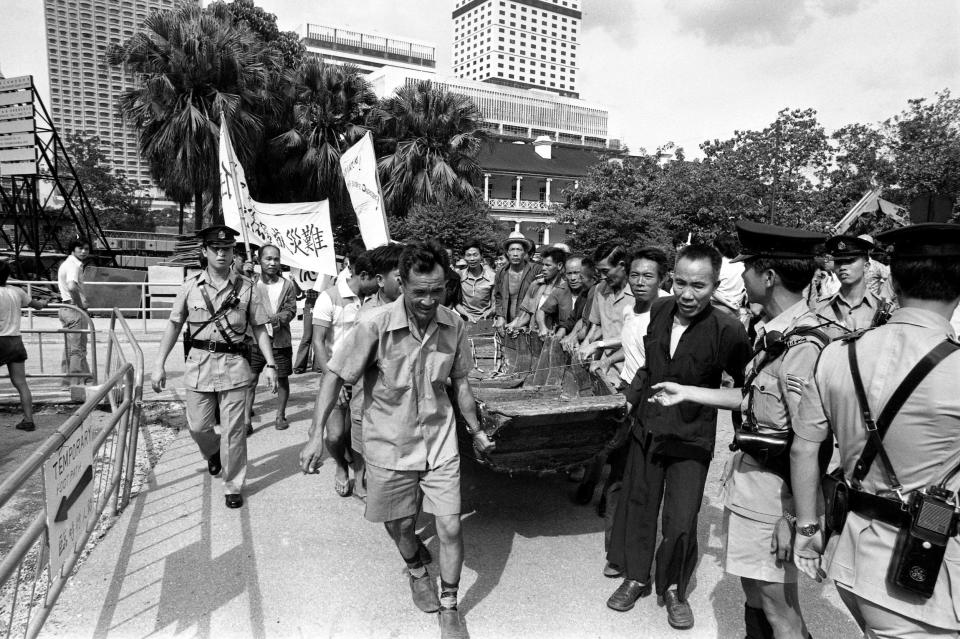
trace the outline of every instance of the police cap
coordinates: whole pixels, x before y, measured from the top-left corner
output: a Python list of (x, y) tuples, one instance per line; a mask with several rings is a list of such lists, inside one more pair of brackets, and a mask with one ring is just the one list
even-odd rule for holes
[(196, 233), (196, 236), (200, 238), (204, 246), (219, 247), (232, 247), (236, 245), (235, 237), (240, 234), (228, 226), (222, 225), (214, 225), (201, 230)]
[(863, 257), (869, 256), (870, 251), (874, 249), (875, 245), (871, 242), (861, 237), (857, 237), (848, 235), (837, 235), (826, 240), (824, 248), (824, 252), (836, 259)]
[(960, 224), (948, 223), (923, 223), (903, 227), (878, 234), (877, 239), (887, 245), (889, 255), (894, 258), (955, 257), (960, 257)]
[(738, 262), (757, 257), (798, 259), (813, 258), (827, 238), (827, 234), (805, 230), (755, 222), (746, 220), (736, 222), (736, 229), (741, 248), (740, 254), (731, 261)]
[(953, 214), (953, 199), (943, 195), (928, 193), (915, 197), (910, 206), (911, 225), (877, 234), (877, 239), (887, 245), (887, 250), (892, 258), (955, 257), (960, 257), (960, 224), (947, 222)]

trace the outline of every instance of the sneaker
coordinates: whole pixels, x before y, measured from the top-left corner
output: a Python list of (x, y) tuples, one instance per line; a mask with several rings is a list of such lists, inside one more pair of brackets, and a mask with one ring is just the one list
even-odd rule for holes
[(410, 586), (414, 603), (418, 608), (424, 612), (431, 613), (438, 611), (440, 608), (439, 596), (435, 579), (428, 573), (421, 577), (416, 579), (413, 575), (409, 575)]
[(31, 421), (22, 420), (14, 427), (19, 430), (30, 432), (34, 431), (36, 428), (35, 424)]
[(694, 617), (690, 605), (685, 601), (680, 600), (677, 591), (671, 589), (666, 592), (664, 596), (664, 604), (667, 608), (668, 620), (669, 625), (676, 629), (691, 629), (694, 625)]
[(441, 631), (441, 639), (469, 639), (469, 634), (467, 630), (466, 624), (456, 608), (441, 608), (439, 615), (439, 623)]

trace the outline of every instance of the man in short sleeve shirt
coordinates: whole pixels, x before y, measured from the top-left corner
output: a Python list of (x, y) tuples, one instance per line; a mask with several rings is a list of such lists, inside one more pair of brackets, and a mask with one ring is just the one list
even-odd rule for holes
[[(274, 393), (277, 388), (276, 366), (270, 337), (264, 326), (268, 320), (266, 304), (251, 279), (230, 270), (237, 232), (223, 225), (206, 228), (198, 233), (207, 262), (206, 268), (183, 283), (171, 309), (170, 321), (160, 343), (158, 360), (152, 375), (152, 388), (159, 393), (166, 383), (165, 362), (184, 325), (191, 341), (184, 372), (186, 416), (190, 432), (207, 462), (209, 474), (216, 475), (222, 471), (227, 508), (240, 508), (243, 504), (242, 491), (245, 479), (247, 462), (246, 434), (244, 424), (247, 389), (252, 375), (249, 360), (249, 347), (244, 340), (250, 327), (264, 358), (267, 384)], [(214, 410), (219, 405), (221, 433), (214, 431)]]
[[(68, 248), (69, 254), (58, 269), (58, 283), (62, 302), (86, 310), (88, 306), (84, 288), (83, 263), (90, 251), (90, 243), (83, 237), (71, 242)], [(65, 348), (61, 363), (62, 373), (91, 373), (87, 360), (87, 319), (82, 313), (71, 308), (59, 308), (58, 315), (62, 327), (67, 330), (84, 332), (64, 333)], [(87, 376), (79, 376), (65, 379), (64, 383), (83, 384)]]
[(871, 327), (879, 311), (889, 307), (889, 301), (881, 298), (868, 287), (865, 277), (867, 268), (870, 263), (869, 254), (874, 247), (872, 243), (859, 237), (839, 235), (826, 240), (824, 250), (832, 256), (840, 286), (839, 290), (821, 298), (816, 305), (816, 312), (824, 320), (832, 323), (827, 327), (831, 336), (838, 337), (845, 333)]
[[(849, 483), (869, 438), (853, 381), (849, 349), (855, 348), (866, 401), (875, 420), (912, 368), (935, 347), (957, 338), (948, 321), (960, 301), (960, 224), (918, 223), (878, 235), (877, 240), (890, 245), (891, 279), (900, 305), (886, 324), (864, 333), (858, 338), (835, 342), (824, 349), (811, 382), (803, 390), (791, 453), (791, 469), (796, 507), (798, 533), (794, 555), (797, 566), (813, 579), (821, 580), (820, 555), (824, 551), (817, 511), (820, 475), (816, 452), (831, 433), (836, 437), (841, 468)], [(900, 515), (903, 501), (895, 495), (881, 456), (876, 455), (859, 487), (869, 498), (850, 498), (851, 508), (844, 525), (826, 550), (826, 576), (835, 581), (840, 596), (867, 637), (960, 637), (960, 536), (949, 537), (931, 597), (927, 598), (901, 588), (889, 576), (899, 542), (905, 540), (910, 521)], [(943, 482), (954, 495), (960, 488), (960, 474), (945, 481), (960, 462), (960, 395), (956, 381), (960, 376), (960, 353), (953, 351), (925, 376), (898, 410), (881, 442), (901, 486), (902, 500), (915, 499), (918, 492)]]
[[(448, 380), (475, 446), (483, 451), (493, 447), (477, 422), (475, 401), (466, 380), (472, 365), (465, 324), (452, 310), (442, 306), (447, 257), (437, 242), (407, 245), (399, 263), (404, 296), (360, 321), (335, 351), (321, 384), (314, 415), (314, 424), (322, 424), (329, 416), (343, 383), (364, 384), (363, 445), (367, 471), (366, 519), (384, 523), (408, 567), (413, 600), (423, 612), (438, 612), (443, 637), (465, 637), (467, 629), (457, 610), (457, 593), (463, 560), (463, 546), (460, 519), (460, 467), (454, 411), (445, 386)], [(421, 560), (414, 526), (422, 499), (423, 510), (435, 516), (440, 548), (441, 597)], [(301, 470), (314, 473), (322, 452), (322, 441), (316, 428), (300, 455)]]

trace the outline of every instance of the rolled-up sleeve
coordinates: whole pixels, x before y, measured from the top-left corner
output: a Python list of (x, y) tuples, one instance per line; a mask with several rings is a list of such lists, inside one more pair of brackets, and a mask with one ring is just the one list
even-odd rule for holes
[(377, 325), (369, 321), (361, 320), (342, 337), (327, 364), (327, 368), (346, 382), (350, 384), (356, 384), (361, 378), (375, 353), (379, 343), (380, 335)]
[(192, 283), (186, 283), (179, 289), (172, 305), (169, 317), (170, 321), (176, 324), (186, 321), (187, 317), (187, 297), (192, 286)]
[(454, 379), (467, 377), (473, 368), (473, 364), (472, 357), (465, 327), (461, 322), (457, 327), (457, 346), (453, 366), (451, 370), (450, 377)]
[(796, 418), (792, 420), (792, 426), (796, 436), (811, 442), (818, 443), (822, 442), (827, 438), (830, 428), (829, 420), (825, 412), (820, 389), (820, 381), (816, 372), (804, 385), (797, 409)]
[(330, 328), (334, 318), (334, 306), (331, 296), (325, 291), (320, 293), (316, 301), (313, 312), (312, 321), (314, 325)]

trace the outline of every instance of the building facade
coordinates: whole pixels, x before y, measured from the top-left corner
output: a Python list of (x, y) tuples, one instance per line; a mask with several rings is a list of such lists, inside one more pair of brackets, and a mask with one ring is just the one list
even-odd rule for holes
[(600, 105), (543, 91), (496, 85), (491, 83), (422, 73), (389, 67), (385, 67), (367, 76), (377, 96), (389, 95), (398, 88), (428, 79), (439, 87), (470, 97), (480, 109), (487, 127), (498, 137), (532, 140), (545, 135), (556, 142), (603, 148), (619, 149), (619, 141), (610, 139), (608, 129), (609, 111)]
[(61, 135), (78, 134), (99, 136), (102, 148), (115, 171), (122, 171), (145, 191), (153, 189), (148, 167), (140, 158), (136, 133), (125, 125), (117, 113), (116, 100), (131, 85), (120, 69), (108, 66), (105, 59), (108, 47), (122, 42), (131, 37), (146, 17), (154, 10), (175, 8), (187, 4), (199, 4), (199, 0), (44, 0), (44, 9), (50, 85), (50, 116)]
[(374, 33), (366, 33), (342, 27), (307, 23), (298, 29), (299, 35), (309, 54), (317, 57), (329, 64), (353, 64), (368, 73), (387, 66), (433, 74), (436, 68), (436, 46), (428, 42), (390, 35)]
[(511, 87), (544, 89), (567, 97), (579, 97), (577, 90), (577, 52), (582, 20), (579, 0), (455, 0), (453, 19), (453, 72), (458, 77)]

